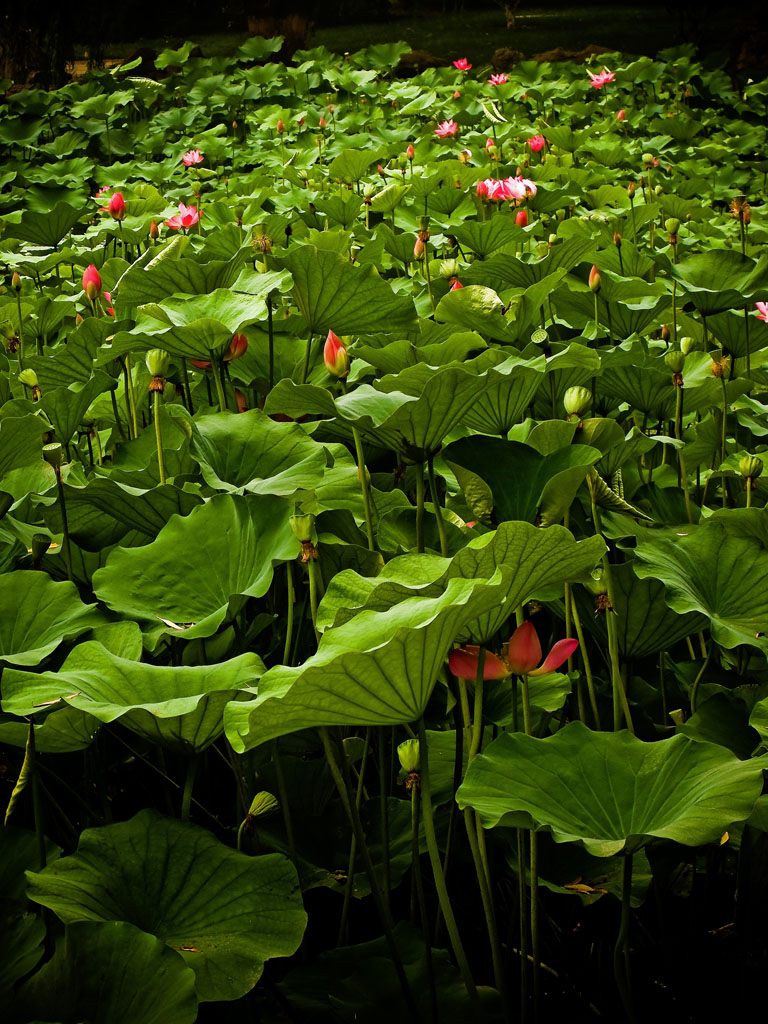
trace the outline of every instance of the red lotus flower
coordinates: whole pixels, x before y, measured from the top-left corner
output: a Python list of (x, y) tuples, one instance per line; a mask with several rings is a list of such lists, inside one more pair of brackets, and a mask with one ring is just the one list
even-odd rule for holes
[(768, 302), (764, 302), (758, 301), (756, 305), (758, 311), (757, 318), (762, 320), (768, 323)]
[(182, 161), (185, 166), (188, 167), (202, 163), (204, 159), (203, 154), (198, 150), (194, 149), (189, 151), (182, 156)]
[(343, 341), (330, 329), (325, 342), (323, 353), (324, 363), (328, 372), (340, 379), (346, 378), (350, 368), (350, 358)]
[[(566, 639), (556, 642), (541, 664), (542, 653), (535, 627), (529, 622), (524, 622), (515, 631), (509, 641), (505, 658), (500, 658), (490, 652), (486, 652), (483, 674), (485, 679), (499, 679), (511, 674), (537, 677), (556, 671), (573, 653), (579, 645), (576, 639)], [(479, 660), (479, 647), (472, 645), (452, 650), (449, 656), (449, 668), (458, 678), (476, 679)]]
[(238, 413), (242, 413), (248, 410), (249, 406), (246, 397), (240, 389), (234, 388), (234, 394), (237, 406)]
[(492, 74), (488, 80), (488, 83), (495, 86), (506, 84), (509, 80), (508, 76), (502, 73), (500, 74)]
[(546, 139), (541, 135), (535, 135), (528, 140), (528, 144), (531, 151), (536, 152), (540, 151), (544, 147), (546, 146)]
[(193, 226), (199, 221), (199, 214), (196, 206), (185, 206), (182, 202), (179, 205), (179, 214), (172, 217), (165, 221), (166, 226), (172, 229), (177, 230), (183, 228), (185, 229)]
[(115, 192), (109, 200), (108, 211), (113, 218), (118, 222), (124, 219), (126, 212), (126, 206), (122, 192)]
[(460, 59), (453, 62), (454, 67), (458, 70), (463, 71), (467, 71), (472, 68), (472, 64), (465, 58)]
[(99, 273), (95, 265), (89, 265), (84, 272), (82, 278), (82, 287), (88, 299), (92, 302), (97, 298), (101, 291), (102, 285), (102, 281)]
[(616, 75), (604, 68), (601, 73), (595, 74), (588, 72), (590, 76), (590, 82), (591, 86), (597, 89), (601, 88), (606, 84), (613, 81)]
[(445, 120), (435, 129), (434, 134), (441, 138), (454, 137), (458, 134), (458, 125), (452, 120)]
[(488, 136), (485, 146), (486, 152), (489, 153), (494, 149), (496, 145), (494, 139)]
[(517, 211), (515, 220), (516, 224), (521, 227), (528, 227), (528, 214), (525, 209), (521, 209)]

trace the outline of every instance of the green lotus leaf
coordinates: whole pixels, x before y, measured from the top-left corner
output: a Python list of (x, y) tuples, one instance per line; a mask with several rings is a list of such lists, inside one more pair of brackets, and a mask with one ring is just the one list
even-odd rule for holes
[(485, 284), (499, 291), (503, 288), (511, 286), (526, 289), (553, 274), (558, 268), (568, 271), (587, 258), (594, 248), (594, 241), (590, 238), (576, 236), (554, 246), (545, 257), (531, 262), (525, 262), (519, 258), (511, 258), (507, 253), (499, 253), (481, 262), (474, 263), (466, 272), (462, 272), (462, 283)]
[(8, 416), (0, 419), (0, 479), (13, 470), (41, 461), (42, 436), (45, 425), (37, 415), (30, 413), (23, 416)]
[(699, 311), (706, 316), (718, 313), (743, 305), (754, 297), (768, 293), (768, 256), (763, 256), (757, 262), (739, 252), (728, 249), (710, 249), (689, 256), (671, 268), (671, 273), (682, 284)]
[(153, 743), (188, 753), (202, 751), (223, 732), (222, 711), (227, 702), (234, 699), (240, 688), (254, 684), (264, 670), (262, 660), (252, 653), (209, 666), (170, 666), (147, 664), (114, 655), (97, 642), (87, 642), (77, 646), (58, 672), (37, 673), (6, 670), (3, 679), (3, 710), (21, 716), (29, 716), (60, 701), (106, 724), (119, 720), (122, 725)]
[[(329, 178), (353, 184), (360, 180), (366, 173), (371, 164), (376, 158), (376, 152), (368, 148), (371, 141), (370, 136), (358, 136), (359, 144), (351, 148), (347, 148), (332, 160), (328, 169)], [(351, 142), (355, 140), (345, 140)]]
[(27, 872), (29, 898), (53, 910), (67, 925), (79, 921), (129, 922), (175, 949), (194, 972), (197, 995), (203, 1001), (237, 999), (257, 983), (267, 958), (292, 955), (301, 942), (306, 921), (294, 866), (278, 853), (252, 858), (226, 847), (207, 831), (163, 816), (152, 810), (144, 810), (128, 821), (82, 832), (76, 853), (37, 873)]
[[(101, 723), (88, 714), (67, 706), (60, 705), (60, 709), (47, 712), (38, 723), (34, 724), (35, 752), (56, 754), (84, 750), (90, 746), (101, 728)], [(14, 716), (2, 714), (0, 718), (0, 742), (24, 750), (27, 744), (29, 733), (29, 721)]]
[(643, 742), (626, 731), (595, 734), (576, 721), (543, 740), (520, 734), (502, 734), (474, 759), (456, 796), (459, 808), (474, 807), (486, 829), (501, 823), (529, 824), (536, 828), (550, 828), (556, 842), (580, 841), (591, 854), (606, 857), (636, 848), (651, 838), (670, 839), (691, 847), (717, 841), (732, 823), (747, 819), (761, 790), (763, 766), (759, 760), (741, 761), (723, 747), (678, 736), (656, 742)]
[(443, 591), (450, 580), (456, 578), (489, 580), (500, 570), (503, 598), (498, 606), (466, 626), (474, 642), (487, 642), (517, 607), (552, 588), (561, 588), (563, 583), (587, 578), (604, 553), (604, 544), (594, 537), (577, 542), (569, 531), (559, 525), (543, 530), (526, 522), (503, 522), (496, 531), (474, 538), (451, 559), (428, 555), (406, 555), (390, 560), (375, 578), (367, 578), (349, 570), (340, 573), (331, 580), (318, 612), (318, 625), (338, 627), (363, 611), (385, 611), (400, 602), (416, 595), (435, 597)]
[(511, 243), (519, 244), (526, 241), (528, 237), (521, 227), (516, 224), (513, 217), (500, 216), (493, 216), (489, 221), (466, 221), (449, 228), (445, 232), (456, 238), (459, 244), (471, 250), (482, 260), (494, 252)]
[(541, 513), (547, 523), (557, 522), (568, 508), (591, 466), (601, 458), (601, 453), (588, 445), (571, 445), (545, 456), (528, 445), (496, 438), (474, 435), (452, 443), (444, 449), (442, 456), (447, 462), (481, 477), (491, 488), (494, 501), (494, 515), (497, 521), (520, 520), (531, 522)]
[(293, 297), (312, 334), (324, 334), (330, 329), (340, 335), (378, 331), (384, 323), (389, 332), (411, 327), (417, 316), (410, 297), (397, 295), (370, 265), (357, 267), (337, 253), (319, 250), (313, 246), (304, 244), (291, 249), (286, 256), (275, 258), (275, 262), (289, 271), (293, 278)]
[(15, 984), (32, 970), (43, 956), (46, 931), (45, 923), (39, 915), (19, 912), (4, 915), (3, 927), (0, 931), (0, 995), (6, 1008), (10, 1005)]
[(100, 922), (82, 921), (68, 926), (51, 959), (25, 983), (11, 1004), (11, 1020), (65, 1021), (69, 1024), (84, 1020), (98, 1021), (102, 1024), (134, 1024), (139, 1020), (148, 1024), (193, 1024), (197, 1017), (198, 1003), (195, 987), (195, 974), (172, 949), (156, 938), (129, 923), (121, 921)]
[(325, 449), (310, 438), (298, 424), (275, 422), (259, 410), (251, 410), (242, 414), (220, 413), (193, 420), (193, 436), (190, 449), (192, 456), (198, 460), (205, 480), (212, 487), (225, 490), (245, 489), (252, 493), (292, 496), (302, 489), (311, 489), (321, 482), (326, 464)]
[(75, 586), (69, 582), (53, 582), (45, 573), (23, 570), (0, 575), (0, 662), (12, 665), (37, 665), (65, 640), (75, 638), (103, 621), (103, 616), (98, 607), (82, 603)]
[[(204, 502), (199, 496), (166, 484), (147, 490), (123, 485), (111, 479), (98, 477), (88, 481), (85, 487), (63, 484), (70, 537), (79, 546), (87, 551), (97, 551), (117, 543), (128, 533), (136, 530), (153, 540), (173, 515), (185, 516)], [(55, 533), (62, 533), (61, 507), (58, 503), (43, 507), (43, 517), (48, 528)]]
[(344, 625), (323, 632), (317, 652), (299, 667), (277, 666), (269, 670), (261, 680), (256, 700), (232, 703), (224, 710), (227, 736), (234, 749), (240, 752), (296, 730), (324, 725), (393, 725), (414, 722), (423, 712), (454, 638), (465, 625), (498, 605), (503, 596), (500, 573), (487, 580), (451, 579), (442, 594), (435, 598), (410, 597), (382, 613), (365, 610)]
[(187, 638), (211, 636), (225, 619), (231, 596), (263, 596), (271, 583), (274, 563), (297, 557), (297, 543), (288, 522), (293, 509), (289, 502), (272, 496), (235, 496), (222, 494), (196, 508), (187, 517), (173, 516), (152, 543), (139, 548), (119, 548), (112, 551), (105, 566), (94, 574), (93, 583), (97, 596), (113, 609), (147, 624), (165, 624), (158, 632), (172, 630), (173, 635)]
[(441, 298), (435, 311), (435, 318), (438, 322), (452, 324), (467, 330), (475, 330), (496, 340), (511, 342), (515, 336), (511, 324), (504, 316), (504, 303), (493, 289), (479, 285), (468, 285), (461, 289), (449, 292)]
[[(708, 616), (713, 639), (727, 649), (745, 643), (768, 652), (768, 639), (765, 635), (768, 621), (768, 550), (758, 541), (748, 536), (739, 536), (729, 522), (712, 519), (697, 527), (679, 528), (676, 539), (641, 541), (636, 548), (635, 572), (642, 578), (652, 577), (664, 584), (664, 600), (677, 613), (698, 612)], [(755, 510), (745, 509), (732, 512), (750, 513)]]
[(82, 423), (84, 415), (97, 396), (117, 387), (115, 380), (107, 374), (99, 370), (83, 386), (60, 387), (45, 391), (40, 404), (49, 417), (56, 431), (56, 438), (61, 444), (68, 445), (78, 427)]
[(85, 214), (83, 207), (75, 208), (64, 202), (59, 202), (50, 212), (42, 213), (31, 210), (26, 210), (17, 224), (6, 224), (4, 237), (20, 239), (34, 244), (51, 248), (55, 248)]
[(477, 401), (471, 405), (463, 418), (463, 423), (475, 431), (505, 436), (514, 424), (519, 422), (533, 399), (543, 378), (544, 368), (544, 357), (527, 362), (512, 356), (483, 374), (487, 381), (486, 387), (477, 397)]

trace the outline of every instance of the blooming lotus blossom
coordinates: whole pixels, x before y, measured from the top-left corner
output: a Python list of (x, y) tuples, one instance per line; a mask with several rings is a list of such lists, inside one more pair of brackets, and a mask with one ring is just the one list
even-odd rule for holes
[[(533, 677), (540, 676), (556, 671), (573, 653), (579, 645), (576, 639), (567, 639), (556, 642), (541, 664), (542, 652), (536, 629), (531, 622), (524, 622), (515, 631), (509, 641), (505, 657), (501, 658), (486, 651), (483, 670), (483, 679), (499, 679), (511, 674)], [(452, 650), (449, 656), (449, 668), (458, 678), (476, 679), (479, 661), (479, 647), (472, 645)]]
[(350, 358), (346, 347), (343, 342), (333, 331), (329, 330), (325, 343), (323, 353), (324, 363), (328, 372), (340, 379), (348, 377), (350, 366)]
[(179, 203), (179, 214), (172, 217), (165, 221), (166, 226), (175, 230), (182, 229), (186, 229), (195, 225), (199, 219), (199, 214), (196, 206), (185, 206), (183, 203)]
[(537, 152), (546, 146), (546, 139), (541, 135), (536, 135), (528, 139), (528, 145), (532, 152)]
[(113, 218), (117, 221), (122, 221), (126, 213), (126, 206), (124, 198), (121, 192), (115, 192), (109, 200), (108, 211)]
[(509, 77), (505, 74), (501, 73), (501, 74), (492, 74), (488, 80), (488, 84), (496, 86), (500, 85), (505, 84), (509, 81)]
[(82, 278), (82, 287), (88, 299), (92, 302), (97, 298), (101, 291), (102, 285), (102, 281), (99, 273), (95, 265), (89, 265), (84, 272)]
[(588, 72), (590, 76), (590, 82), (591, 86), (597, 89), (601, 88), (606, 84), (613, 81), (615, 77), (614, 73), (604, 68), (599, 74), (593, 74), (592, 72)]
[(762, 320), (768, 323), (768, 302), (764, 302), (758, 301), (756, 305), (758, 311), (757, 318)]
[(477, 188), (477, 194), (479, 198), (485, 198), (495, 201), (521, 201), (536, 194), (537, 186), (531, 181), (518, 176), (500, 180), (490, 178), (478, 183)]
[(472, 64), (465, 58), (460, 59), (453, 62), (454, 67), (458, 70), (463, 71), (467, 71), (472, 68)]
[(434, 130), (434, 134), (441, 138), (455, 137), (458, 133), (458, 125), (452, 120), (445, 120)]
[(198, 150), (194, 149), (189, 151), (182, 156), (182, 161), (184, 166), (188, 167), (202, 163), (204, 159), (203, 154)]

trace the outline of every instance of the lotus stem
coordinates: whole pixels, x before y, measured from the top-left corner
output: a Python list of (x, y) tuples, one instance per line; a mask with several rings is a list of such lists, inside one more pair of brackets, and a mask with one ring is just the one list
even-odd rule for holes
[(183, 387), (187, 410), (188, 410), (192, 416), (194, 413), (194, 408), (191, 393), (187, 364), (186, 359), (181, 359), (181, 366)]
[(525, 829), (519, 828), (516, 831), (518, 865), (519, 927), (520, 935), (520, 984), (521, 1020), (525, 1022), (528, 1018), (528, 962), (529, 958), (528, 913), (528, 897), (526, 879)]
[(751, 507), (752, 488), (752, 478), (747, 476), (746, 483), (746, 507), (749, 508)]
[(378, 732), (378, 763), (380, 786), (380, 820), (383, 850), (384, 883), (383, 898), (388, 911), (390, 904), (390, 868), (389, 845), (389, 817), (388, 794), (388, 781), (390, 774), (388, 770), (386, 754), (385, 731), (381, 727)]
[(726, 457), (727, 443), (727, 420), (729, 404), (728, 402), (727, 385), (724, 373), (721, 378), (722, 398), (723, 402), (722, 417), (721, 444), (721, 475), (722, 507), (727, 508), (727, 473), (724, 465)]
[[(23, 359), (24, 347), (21, 300), (21, 293), (19, 289), (16, 293), (18, 322), (18, 339), (19, 343), (18, 356), (18, 363), (20, 372), (24, 369)], [(22, 288), (20, 284), (18, 288)]]
[(72, 566), (71, 546), (68, 525), (65, 496), (60, 466), (54, 466), (62, 521), (63, 543), (68, 578), (70, 582), (74, 582), (74, 576)]
[(698, 704), (698, 693), (701, 682), (707, 668), (711, 660), (715, 645), (713, 642), (710, 642), (709, 650), (700, 670), (697, 675), (691, 688), (690, 695), (690, 701), (691, 715), (695, 714)]
[(365, 464), (362, 438), (357, 427), (352, 427), (357, 460), (358, 475), (360, 479), (366, 525), (366, 531), (369, 550), (374, 551), (375, 545), (373, 529), (372, 502), (370, 491), (370, 482)]
[(427, 469), (430, 491), (435, 512), (436, 517), (442, 557), (448, 557), (448, 547), (445, 526), (439, 501), (432, 456), (427, 459)]
[(269, 379), (269, 389), (272, 390), (274, 386), (274, 344), (273, 317), (271, 295), (267, 293), (266, 300), (267, 314), (268, 336)]
[(621, 914), (619, 930), (614, 950), (613, 963), (615, 980), (628, 1021), (633, 1024), (635, 1020), (635, 1015), (631, 991), (631, 984), (629, 950), (629, 936), (631, 909), (632, 868), (633, 859), (632, 854), (625, 854), (622, 872)]
[(316, 558), (312, 558), (307, 562), (309, 582), (310, 607), (311, 615), (316, 641), (319, 645), (320, 639), (320, 635), (317, 625), (317, 613), (323, 587), (319, 564)]
[(222, 383), (221, 376), (220, 361), (214, 357), (212, 351), (210, 354), (211, 371), (215, 384), (219, 409), (222, 413), (227, 410), (227, 405)]
[(436, 889), (443, 916), (459, 970), (473, 1005), (477, 1010), (479, 1002), (477, 991), (461, 939), (445, 881), (434, 825), (430, 784), (428, 747), (423, 715), (419, 720), (419, 741), (423, 818), (427, 845)]
[(290, 665), (290, 656), (293, 627), (295, 596), (295, 591), (293, 579), (293, 562), (286, 562), (287, 601), (286, 624), (286, 632), (283, 656), (283, 664)]
[(326, 727), (320, 726), (319, 731), (328, 765), (361, 854), (366, 872), (385, 936), (390, 956), (396, 971), (409, 1016), (413, 1024), (420, 1024), (420, 1017), (405, 972), (399, 950), (394, 938), (391, 916), (382, 896), (375, 870), (366, 841), (359, 815), (354, 801), (350, 799), (349, 791), (337, 762), (330, 736)]
[(164, 465), (163, 445), (161, 421), (161, 391), (155, 390), (153, 393), (153, 408), (158, 464), (160, 485), (165, 484), (166, 480)]
[(687, 516), (690, 524), (694, 522), (692, 511), (689, 485), (685, 461), (683, 437), (683, 388), (682, 383), (676, 390), (676, 403), (675, 426), (676, 436), (681, 445), (677, 450), (678, 467), (679, 477), (683, 489)]
[(574, 600), (571, 607), (576, 634), (579, 641), (579, 648), (582, 657), (587, 684), (590, 705), (592, 712), (596, 729), (600, 731), (602, 727), (601, 725), (594, 681), (591, 669), (591, 665), (577, 607)]
[(416, 533), (417, 553), (424, 553), (424, 536), (423, 529), (424, 507), (425, 490), (424, 483), (424, 467), (422, 462), (416, 463)]
[(128, 438), (123, 427), (119, 413), (115, 391), (115, 389), (110, 389), (110, 395), (113, 412), (117, 426), (123, 439), (127, 440)]
[(310, 332), (307, 342), (301, 380), (301, 385), (306, 384), (309, 372), (311, 354), (312, 338), (312, 332)]
[(180, 819), (185, 822), (189, 820), (193, 789), (199, 760), (198, 755), (192, 755), (189, 759), (187, 766), (186, 776), (182, 796), (180, 815)]

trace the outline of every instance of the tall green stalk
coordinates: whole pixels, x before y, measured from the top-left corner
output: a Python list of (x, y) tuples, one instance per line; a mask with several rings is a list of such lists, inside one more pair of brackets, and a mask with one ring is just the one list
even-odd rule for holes
[(375, 547), (372, 510), (372, 498), (370, 492), (370, 483), (366, 469), (361, 435), (357, 428), (353, 426), (353, 435), (357, 459), (358, 475), (360, 479), (366, 525), (366, 532), (369, 550), (374, 551)]
[(444, 558), (448, 556), (448, 548), (446, 531), (437, 489), (432, 456), (427, 459), (427, 468), (430, 491), (436, 518), (441, 549), (441, 554)]

